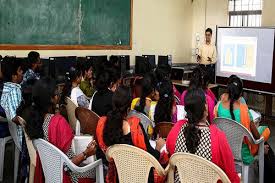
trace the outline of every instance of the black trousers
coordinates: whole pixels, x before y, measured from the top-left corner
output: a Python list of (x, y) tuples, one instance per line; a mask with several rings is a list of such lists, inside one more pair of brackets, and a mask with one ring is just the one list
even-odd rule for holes
[(214, 84), (215, 82), (215, 64), (203, 65), (205, 64), (200, 64), (199, 66), (204, 69), (206, 69), (206, 71), (210, 79), (210, 83)]

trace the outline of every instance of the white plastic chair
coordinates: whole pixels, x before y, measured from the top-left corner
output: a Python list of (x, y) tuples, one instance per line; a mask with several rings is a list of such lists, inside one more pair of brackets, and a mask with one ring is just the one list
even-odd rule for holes
[[(3, 177), (4, 165), (4, 159), (5, 151), (5, 147), (7, 143), (11, 143), (12, 141), (12, 137), (10, 136), (6, 136), (8, 137), (0, 138), (0, 182), (3, 181)], [(7, 123), (7, 122), (6, 118), (2, 118), (1, 116), (0, 123), (4, 122), (2, 123)]]
[(21, 149), (21, 145), (18, 140), (17, 127), (17, 125), (13, 122), (8, 120), (9, 129), (10, 133), (15, 145), (14, 146), (14, 182), (17, 183), (17, 178), (19, 163), (19, 157)]
[(213, 120), (214, 124), (225, 133), (233, 153), (235, 161), (235, 163), (242, 166), (242, 178), (244, 183), (248, 183), (249, 169), (249, 165), (247, 165), (243, 164), (241, 151), (244, 137), (248, 137), (247, 138), (251, 143), (260, 145), (259, 146), (258, 152), (259, 168), (259, 183), (263, 183), (264, 181), (264, 140), (262, 136), (259, 140), (255, 140), (252, 134), (242, 125), (237, 122), (230, 119), (224, 118), (217, 118)]
[(199, 156), (193, 154), (187, 153), (175, 153), (170, 159), (169, 164), (170, 166), (168, 180), (169, 183), (174, 183), (174, 178), (175, 168), (178, 168), (177, 169), (181, 183), (190, 183), (188, 182), (197, 183), (203, 182), (206, 183), (212, 183), (216, 182), (220, 180), (224, 183), (230, 183), (230, 181), (226, 174), (223, 171), (223, 170), (213, 163)]
[(137, 147), (123, 144), (117, 144), (108, 148), (106, 155), (108, 161), (114, 161), (116, 166), (117, 171), (119, 180), (120, 183), (141, 183), (148, 182), (149, 173), (151, 168), (155, 168), (155, 169), (160, 176), (165, 176), (166, 174), (165, 170), (162, 167), (159, 163), (152, 155), (145, 151)]
[(148, 128), (150, 125), (153, 129), (155, 127), (155, 123), (149, 119), (149, 117), (144, 114), (139, 112), (135, 110), (131, 110), (128, 114), (127, 118), (133, 117), (134, 116), (140, 119), (140, 121), (146, 133), (148, 133)]
[(33, 141), (34, 146), (37, 150), (39, 154), (45, 178), (45, 183), (62, 183), (63, 181), (63, 168), (64, 162), (72, 172), (74, 172), (83, 173), (95, 168), (96, 168), (96, 182), (99, 183), (104, 183), (103, 167), (102, 160), (98, 160), (91, 164), (87, 165), (83, 167), (76, 166), (65, 154), (56, 147), (50, 143), (42, 139), (38, 139)]

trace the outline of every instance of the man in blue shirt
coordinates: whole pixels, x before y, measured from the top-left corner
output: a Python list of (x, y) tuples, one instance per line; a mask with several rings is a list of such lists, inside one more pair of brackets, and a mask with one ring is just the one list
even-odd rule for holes
[(4, 84), (1, 99), (1, 105), (5, 112), (9, 123), (14, 123), (11, 125), (16, 125), (17, 135), (18, 139), (14, 139), (16, 144), (20, 150), (22, 144), (23, 132), (19, 122), (17, 118), (16, 112), (18, 108), (22, 101), (22, 93), (20, 84), (23, 78), (23, 71), (21, 67), (21, 61), (16, 59), (15, 57), (5, 57), (1, 65), (1, 68), (3, 76)]
[(28, 69), (25, 73), (23, 79), (22, 83), (21, 81), (21, 86), (24, 88), (26, 88), (33, 85), (35, 81), (40, 79), (40, 74), (38, 72), (40, 69), (42, 65), (42, 63), (40, 59), (40, 54), (38, 52), (32, 51), (28, 54)]

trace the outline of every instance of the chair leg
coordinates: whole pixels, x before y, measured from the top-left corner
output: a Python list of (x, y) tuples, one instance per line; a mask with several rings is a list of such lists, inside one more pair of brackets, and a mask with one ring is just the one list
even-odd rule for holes
[(30, 165), (29, 176), (29, 183), (33, 183), (34, 181), (35, 165), (34, 167), (31, 163)]
[(259, 144), (259, 148), (258, 153), (259, 157), (258, 155), (259, 161), (258, 159), (259, 163), (259, 183), (263, 183), (264, 181), (264, 142), (263, 142)]
[(243, 164), (242, 167), (242, 173), (243, 183), (248, 183), (249, 173), (249, 166)]
[(14, 154), (15, 152), (14, 157), (15, 155), (14, 160), (14, 183), (17, 183), (17, 178), (18, 170), (19, 162), (19, 158), (20, 152), (16, 145), (15, 144), (15, 149)]
[(0, 140), (0, 182), (3, 181), (3, 176), (4, 166), (4, 162), (5, 148), (5, 141), (2, 137)]
[(103, 168), (103, 164), (101, 163), (98, 167), (97, 165), (96, 172), (96, 183), (104, 183), (104, 179)]

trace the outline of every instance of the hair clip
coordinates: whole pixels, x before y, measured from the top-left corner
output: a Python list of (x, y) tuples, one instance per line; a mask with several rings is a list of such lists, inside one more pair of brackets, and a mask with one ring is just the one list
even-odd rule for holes
[(168, 94), (164, 94), (164, 97), (167, 98), (168, 98)]

